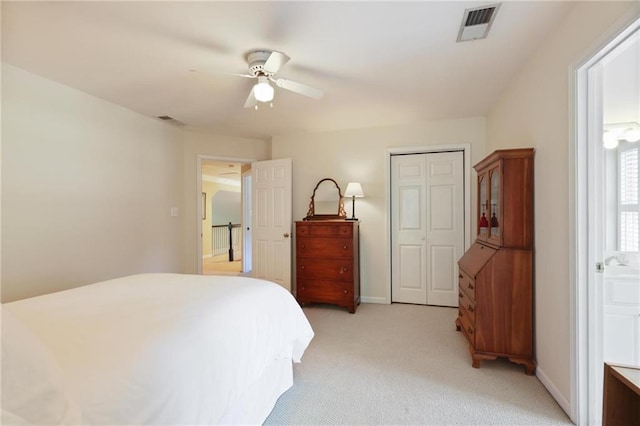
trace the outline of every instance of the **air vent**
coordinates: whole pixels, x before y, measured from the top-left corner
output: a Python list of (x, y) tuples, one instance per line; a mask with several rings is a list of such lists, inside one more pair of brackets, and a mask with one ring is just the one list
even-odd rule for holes
[(162, 116), (158, 116), (157, 118), (166, 122), (168, 122), (177, 126), (185, 126), (185, 123), (182, 122), (170, 116), (164, 115)]
[(472, 40), (476, 40), (486, 38), (494, 19), (501, 4), (494, 4), (494, 5), (479, 7), (481, 8), (466, 9), (464, 13), (461, 26), (459, 31), (457, 40), (458, 42)]

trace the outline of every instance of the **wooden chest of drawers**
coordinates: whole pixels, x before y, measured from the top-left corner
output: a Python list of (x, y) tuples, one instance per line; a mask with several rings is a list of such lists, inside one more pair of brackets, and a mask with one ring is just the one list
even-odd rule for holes
[(355, 313), (356, 308), (360, 301), (359, 258), (359, 222), (342, 220), (329, 220), (325, 221), (296, 221), (296, 298), (301, 305), (314, 302), (334, 304), (348, 308), (350, 313)]

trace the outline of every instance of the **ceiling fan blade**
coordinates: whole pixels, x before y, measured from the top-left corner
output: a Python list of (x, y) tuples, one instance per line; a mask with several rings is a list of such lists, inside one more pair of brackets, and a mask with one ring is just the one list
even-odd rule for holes
[(319, 99), (323, 97), (324, 93), (320, 90), (294, 81), (283, 79), (276, 79), (275, 82), (277, 86), (286, 89), (315, 99)]
[(253, 86), (246, 101), (244, 105), (245, 108), (251, 108), (257, 105), (257, 100), (254, 93), (254, 89)]
[(243, 77), (248, 78), (255, 78), (257, 77), (248, 74), (232, 73), (227, 72), (207, 71), (202, 71), (191, 69), (190, 68), (189, 72), (207, 74), (226, 75)]
[(263, 67), (265, 71), (270, 74), (276, 74), (280, 68), (290, 60), (290, 57), (285, 54), (281, 52), (276, 51), (272, 51), (270, 55), (266, 61)]

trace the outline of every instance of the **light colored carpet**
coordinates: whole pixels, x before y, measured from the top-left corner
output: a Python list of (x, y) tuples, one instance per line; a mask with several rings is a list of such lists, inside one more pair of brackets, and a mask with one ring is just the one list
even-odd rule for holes
[(230, 262), (228, 260), (228, 254), (223, 254), (215, 256), (203, 258), (203, 275), (216, 275), (222, 272), (226, 273), (231, 272), (240, 273), (242, 269), (242, 264), (241, 260), (237, 254), (234, 258), (234, 261)]
[(280, 397), (265, 425), (552, 425), (573, 424), (536, 377), (525, 375), (523, 367), (501, 360), (483, 362), (480, 369), (473, 368), (464, 336), (455, 330), (454, 322), (458, 309), (399, 304), (385, 305), (361, 304), (354, 315), (344, 309), (323, 305), (307, 306), (304, 310), (315, 332), (315, 336), (304, 356), (301, 364), (294, 364), (294, 386)]

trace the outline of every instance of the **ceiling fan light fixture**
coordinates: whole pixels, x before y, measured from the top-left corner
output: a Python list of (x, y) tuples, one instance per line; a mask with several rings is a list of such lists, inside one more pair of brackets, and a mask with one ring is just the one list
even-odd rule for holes
[(274, 88), (270, 85), (267, 77), (261, 76), (258, 79), (258, 83), (254, 86), (253, 90), (256, 100), (263, 102), (269, 102), (273, 100), (274, 94)]

